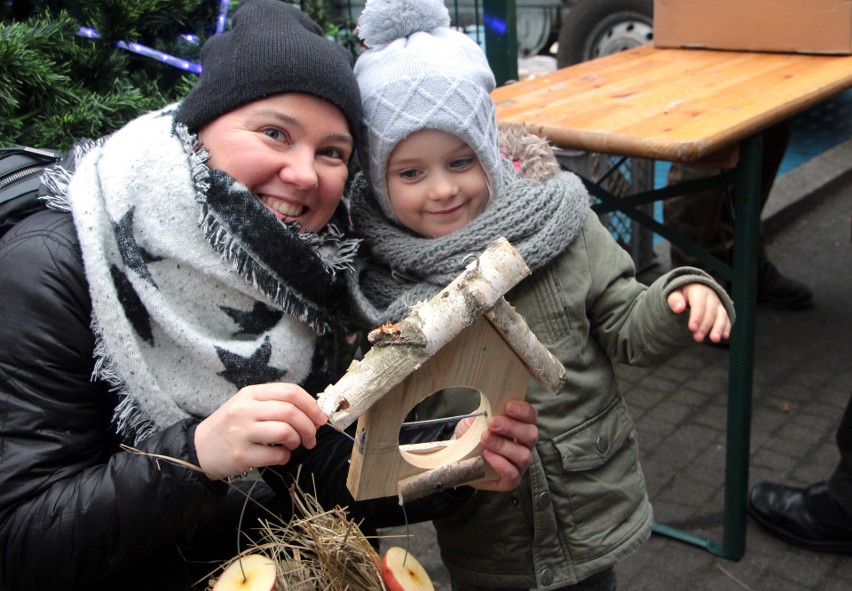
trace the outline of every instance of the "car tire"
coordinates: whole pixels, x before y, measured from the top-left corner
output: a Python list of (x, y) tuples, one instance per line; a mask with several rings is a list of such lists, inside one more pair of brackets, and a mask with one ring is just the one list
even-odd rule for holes
[(653, 38), (653, 0), (580, 0), (568, 13), (560, 27), (557, 57), (557, 66), (561, 68), (651, 42)]

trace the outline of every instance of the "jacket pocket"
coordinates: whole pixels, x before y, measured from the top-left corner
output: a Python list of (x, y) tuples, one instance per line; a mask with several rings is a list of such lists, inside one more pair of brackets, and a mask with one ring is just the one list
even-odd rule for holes
[(552, 440), (561, 469), (553, 475), (551, 485), (557, 510), (563, 525), (563, 534), (571, 539), (572, 545), (579, 543), (580, 553), (591, 556), (622, 541), (634, 532), (645, 520), (649, 509), (644, 480), (639, 463), (635, 427), (623, 400), (619, 396), (599, 414)]

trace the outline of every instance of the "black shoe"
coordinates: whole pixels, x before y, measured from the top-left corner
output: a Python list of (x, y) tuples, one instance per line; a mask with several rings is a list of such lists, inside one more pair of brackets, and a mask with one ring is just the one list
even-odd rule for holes
[(798, 310), (808, 308), (813, 305), (813, 293), (808, 286), (794, 279), (784, 276), (770, 261), (763, 261), (758, 268), (757, 285), (757, 305), (783, 310)]
[(847, 515), (831, 497), (825, 482), (815, 484), (805, 489), (790, 487), (769, 482), (761, 482), (752, 489), (749, 495), (748, 509), (753, 518), (773, 535), (789, 543), (820, 552), (852, 554), (852, 516)]

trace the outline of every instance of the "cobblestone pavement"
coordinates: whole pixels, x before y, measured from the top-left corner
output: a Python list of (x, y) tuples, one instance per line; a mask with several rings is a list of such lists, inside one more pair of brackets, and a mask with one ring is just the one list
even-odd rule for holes
[[(784, 312), (758, 308), (756, 334), (749, 486), (766, 479), (802, 486), (828, 477), (839, 458), (833, 439), (838, 420), (852, 392), (852, 186), (852, 175), (848, 175), (810, 199), (809, 209), (797, 208), (795, 218), (766, 241), (770, 257), (783, 273), (808, 283), (815, 292), (816, 307), (807, 311)], [(728, 350), (695, 344), (656, 369), (619, 368), (619, 378), (639, 431), (642, 462), (657, 521), (721, 543), (722, 539)], [(745, 557), (738, 561), (720, 558), (699, 547), (655, 534), (640, 550), (616, 567), (621, 591), (787, 591), (800, 590), (845, 591), (852, 589), (852, 557), (815, 553), (792, 547), (766, 534), (749, 517)], [(448, 577), (440, 561), (430, 524), (411, 526), (410, 550), (428, 569), (438, 591), (449, 589)], [(403, 538), (390, 539), (383, 544), (405, 545)], [(406, 530), (398, 528), (385, 533), (404, 534)]]
[[(834, 441), (835, 427), (852, 392), (852, 252), (850, 216), (852, 177), (767, 243), (770, 257), (784, 273), (808, 283), (814, 289), (816, 307), (802, 312), (782, 312), (759, 308), (757, 316), (751, 440), (750, 486), (764, 479), (804, 486), (828, 477), (839, 458)], [(652, 371), (623, 368), (620, 372), (625, 394), (638, 427), (643, 466), (657, 521), (721, 542), (722, 521), (728, 352), (699, 344), (686, 350), (665, 365)], [(767, 534), (749, 518), (745, 556), (740, 562), (718, 558), (699, 548), (657, 535), (618, 568), (620, 588), (630, 590), (813, 590), (836, 591), (852, 589), (852, 557), (825, 555), (794, 548)]]

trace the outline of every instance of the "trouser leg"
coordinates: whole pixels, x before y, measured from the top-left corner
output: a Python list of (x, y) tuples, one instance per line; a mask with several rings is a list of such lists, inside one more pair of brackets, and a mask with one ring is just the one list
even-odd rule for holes
[(851, 394), (836, 434), (836, 440), (840, 458), (838, 465), (828, 481), (828, 487), (832, 497), (848, 515), (852, 515), (852, 396)]
[[(666, 225), (727, 264), (731, 264), (733, 244), (733, 221), (732, 212), (735, 195), (733, 186), (718, 186), (687, 195), (679, 196), (664, 202), (664, 217)], [(789, 124), (785, 122), (769, 128), (764, 132), (761, 187), (761, 211), (766, 202), (789, 142)], [(674, 162), (669, 173), (668, 184), (708, 177), (721, 171), (717, 169)], [(671, 250), (672, 266), (704, 266), (672, 244)], [(760, 239), (759, 263), (767, 259)], [(732, 199), (729, 204), (727, 196), (728, 191)]]
[[(670, 199), (664, 202), (664, 214), (665, 224), (682, 236), (694, 243), (706, 252), (715, 256), (724, 262), (730, 264), (733, 235), (730, 215), (725, 211), (728, 207), (725, 187), (715, 187)], [(669, 171), (668, 184), (672, 185), (685, 181), (703, 178), (719, 172), (718, 170), (678, 163), (674, 163)], [(673, 244), (671, 244), (671, 259), (672, 267), (688, 266), (704, 267), (702, 263)]]

